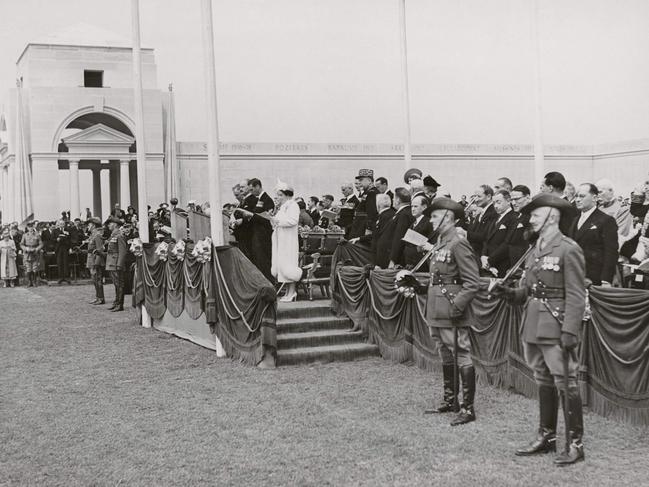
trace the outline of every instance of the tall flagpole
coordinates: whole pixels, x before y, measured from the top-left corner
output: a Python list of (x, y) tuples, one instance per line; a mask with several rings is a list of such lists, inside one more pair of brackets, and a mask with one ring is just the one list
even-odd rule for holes
[[(147, 201), (146, 166), (146, 148), (144, 126), (143, 105), (140, 40), (139, 0), (131, 0), (133, 59), (134, 105), (136, 137), (137, 159), (137, 177), (139, 224), (139, 235), (142, 242), (149, 242), (149, 235)], [(144, 305), (142, 305), (142, 327), (151, 327), (151, 321)]]
[(533, 4), (532, 13), (532, 40), (534, 67), (533, 76), (535, 118), (534, 123), (534, 183), (538, 191), (545, 174), (543, 137), (543, 123), (542, 100), (541, 75), (541, 49), (539, 31), (539, 19), (540, 5), (539, 0), (532, 0)]
[[(224, 244), (223, 225), (220, 192), (220, 168), (216, 84), (212, 4), (211, 0), (201, 0), (202, 14), (202, 30), (204, 57), (204, 67), (207, 108), (207, 116), (208, 138), (207, 144), (208, 162), (208, 184), (209, 192), (211, 237), (214, 245), (219, 246)], [(225, 357), (226, 353), (217, 336), (215, 336), (217, 357)]]
[(407, 49), (407, 40), (406, 19), (405, 0), (398, 0), (399, 4), (400, 47), (401, 62), (402, 105), (403, 111), (404, 133), (404, 165), (406, 171), (411, 167), (411, 138), (410, 115), (409, 90), (408, 70)]

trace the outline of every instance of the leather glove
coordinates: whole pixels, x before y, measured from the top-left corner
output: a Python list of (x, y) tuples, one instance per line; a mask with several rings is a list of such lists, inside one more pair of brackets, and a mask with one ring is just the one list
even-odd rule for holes
[(494, 286), (489, 293), (491, 295), (495, 297), (500, 298), (507, 300), (513, 300), (515, 296), (515, 291), (513, 288), (509, 287), (502, 283), (498, 281)]
[(455, 319), (460, 318), (463, 314), (463, 312), (454, 305), (452, 305), (449, 312), (449, 316), (451, 319)]
[(560, 342), (561, 340), (561, 347), (569, 351), (575, 349), (578, 344), (578, 340), (576, 336), (570, 333), (562, 332)]

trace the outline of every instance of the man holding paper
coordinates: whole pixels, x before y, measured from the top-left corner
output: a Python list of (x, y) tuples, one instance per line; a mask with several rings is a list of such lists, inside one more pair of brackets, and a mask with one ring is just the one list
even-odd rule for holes
[(424, 196), (417, 196), (411, 200), (411, 210), (413, 221), (410, 227), (403, 238), (404, 244), (403, 254), (404, 266), (407, 268), (413, 268), (423, 256), (420, 247), (427, 243), (432, 231), (432, 227), (430, 221), (423, 213), (428, 206), (428, 199)]
[(393, 218), (393, 229), (392, 242), (390, 252), (390, 261), (388, 267), (392, 268), (405, 265), (405, 257), (404, 255), (405, 243), (402, 239), (410, 227), (413, 220), (410, 202), (410, 191), (402, 187), (395, 189), (393, 200), (393, 206), (396, 212)]

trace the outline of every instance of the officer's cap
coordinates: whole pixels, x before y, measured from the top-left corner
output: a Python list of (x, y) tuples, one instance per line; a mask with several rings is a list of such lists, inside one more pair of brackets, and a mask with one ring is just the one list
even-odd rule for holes
[(526, 214), (530, 214), (535, 209), (544, 207), (557, 208), (562, 214), (567, 211), (570, 211), (571, 207), (570, 203), (565, 199), (549, 193), (541, 193), (534, 196), (530, 202), (520, 210)]
[(404, 174), (403, 178), (405, 183), (409, 185), (409, 180), (412, 178), (421, 179), (422, 175), (423, 174), (421, 170), (416, 168), (409, 168)]
[(424, 214), (429, 218), (433, 211), (442, 209), (447, 210), (453, 212), (455, 219), (464, 219), (464, 208), (458, 203), (449, 198), (443, 197), (439, 197), (434, 199), (430, 205), (424, 210)]

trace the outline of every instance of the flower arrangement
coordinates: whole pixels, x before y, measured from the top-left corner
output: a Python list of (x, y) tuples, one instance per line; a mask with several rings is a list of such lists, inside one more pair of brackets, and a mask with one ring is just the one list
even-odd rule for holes
[(130, 252), (131, 252), (137, 257), (141, 257), (143, 254), (143, 244), (140, 238), (135, 238), (129, 241), (130, 247)]
[(159, 258), (160, 260), (165, 261), (167, 260), (168, 256), (169, 247), (167, 243), (165, 242), (161, 242), (156, 248), (155, 253)]
[(211, 257), (212, 241), (210, 237), (206, 237), (196, 243), (192, 252), (192, 255), (196, 257), (199, 262), (204, 263), (211, 261)]
[(395, 288), (397, 292), (407, 298), (413, 298), (417, 294), (416, 289), (420, 284), (410, 271), (402, 270), (397, 273), (395, 277)]
[(173, 247), (170, 252), (177, 260), (183, 261), (185, 256), (186, 246), (184, 241), (180, 239)]

